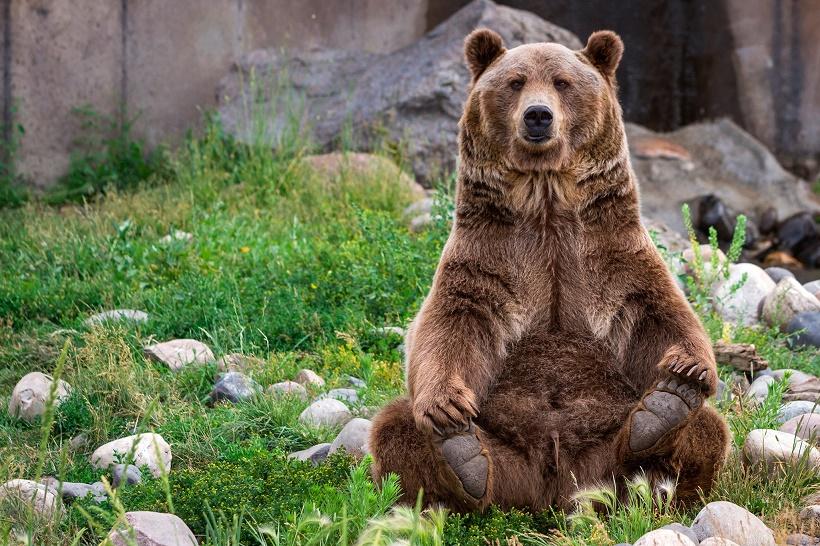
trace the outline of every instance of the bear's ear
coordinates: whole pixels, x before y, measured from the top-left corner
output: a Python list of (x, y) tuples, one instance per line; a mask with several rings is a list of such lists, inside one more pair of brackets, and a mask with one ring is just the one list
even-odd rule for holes
[(620, 37), (615, 33), (611, 31), (597, 31), (591, 34), (585, 47), (581, 52), (586, 58), (608, 78), (613, 77), (620, 61), (624, 50), (624, 46)]
[(465, 40), (464, 49), (464, 53), (467, 65), (471, 72), (474, 83), (490, 64), (498, 57), (506, 51), (501, 37), (495, 31), (484, 28), (475, 30), (469, 34)]

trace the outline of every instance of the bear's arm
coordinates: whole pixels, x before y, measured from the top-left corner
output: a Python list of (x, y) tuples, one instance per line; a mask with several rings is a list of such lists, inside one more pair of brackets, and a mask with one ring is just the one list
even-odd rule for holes
[(527, 318), (515, 289), (514, 260), (510, 255), (511, 246), (502, 232), (490, 237), (473, 230), (456, 228), (446, 246), (434, 278), (431, 290), (410, 330), (407, 346), (407, 380), (417, 426), (427, 430), (436, 428), (442, 431), (467, 426), (469, 417), (477, 415), (480, 402), (487, 392), (497, 373), (508, 343), (519, 335)]

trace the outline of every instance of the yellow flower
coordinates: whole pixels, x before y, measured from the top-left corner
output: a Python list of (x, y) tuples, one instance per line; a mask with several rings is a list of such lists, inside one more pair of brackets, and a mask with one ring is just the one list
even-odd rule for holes
[(240, 248), (240, 252), (244, 254), (245, 253), (249, 253), (251, 249), (247, 246), (244, 246)]
[(318, 287), (315, 283), (311, 283), (310, 286), (314, 290), (318, 288)]

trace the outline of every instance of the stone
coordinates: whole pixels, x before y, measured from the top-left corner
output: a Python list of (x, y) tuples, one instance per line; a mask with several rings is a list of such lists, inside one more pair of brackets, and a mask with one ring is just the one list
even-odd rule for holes
[(221, 372), (236, 371), (246, 373), (252, 368), (260, 369), (264, 367), (264, 361), (256, 357), (239, 353), (233, 353), (224, 356), (217, 360), (217, 369)]
[[(280, 48), (253, 51), (243, 56), (220, 83), (216, 95), (219, 101), (219, 116), (227, 132), (248, 143), (261, 134), (268, 136), (271, 144), (279, 142), (295, 116), (309, 131), (311, 139), (323, 150), (330, 150), (349, 125), (356, 136), (359, 151), (376, 150), (385, 140), (407, 143), (406, 156), (417, 179), (426, 185), (453, 169), (457, 153), (457, 126), (470, 82), (470, 76), (463, 60), (463, 39), (474, 28), (491, 27), (503, 37), (508, 48), (524, 43), (551, 41), (576, 49), (583, 47), (582, 42), (570, 32), (547, 22), (530, 12), (499, 6), (492, 2), (479, 0), (470, 3), (411, 45), (391, 53), (374, 53), (322, 48), (284, 51)], [(273, 113), (266, 119), (252, 121), (247, 114), (246, 104), (253, 104), (263, 112)], [(293, 112), (293, 95), (299, 96), (300, 112)], [(254, 78), (262, 84), (251, 90), (247, 83)]]
[(784, 332), (795, 335), (790, 339), (791, 344), (796, 347), (809, 347), (820, 348), (820, 312), (804, 312), (796, 315), (787, 323)]
[(783, 278), (776, 286), (773, 292), (764, 298), (761, 316), (765, 322), (771, 326), (785, 327), (793, 318), (802, 313), (820, 312), (820, 301), (810, 293), (794, 278)]
[[(707, 238), (711, 228), (715, 230), (719, 242), (730, 243), (733, 239), (734, 232), (738, 221), (739, 213), (724, 202), (722, 198), (712, 193), (702, 194), (686, 201), (690, 208), (692, 223), (695, 230), (701, 237)], [(748, 247), (755, 242), (759, 234), (755, 224), (747, 215), (745, 230), (744, 246)]]
[[(352, 152), (333, 152), (324, 154), (307, 156), (303, 160), (309, 167), (329, 182), (333, 182), (349, 173), (358, 177), (374, 180), (386, 181), (398, 187), (404, 188), (411, 199), (415, 201), (425, 199), (426, 195), (424, 187), (417, 183), (415, 179), (403, 171), (390, 159), (381, 155)], [(333, 184), (328, 184), (330, 190)]]
[(337, 389), (332, 389), (326, 393), (320, 396), (320, 399), (325, 398), (332, 398), (351, 404), (357, 404), (359, 400), (358, 394), (355, 389), (349, 388), (335, 388)]
[(86, 447), (89, 441), (87, 434), (81, 433), (71, 438), (69, 442), (69, 446), (72, 451), (78, 451)]
[[(411, 218), (426, 213), (432, 213), (435, 205), (435, 200), (431, 197), (426, 197), (426, 198), (413, 202), (404, 209), (402, 214), (406, 218)], [(389, 327), (377, 328), (377, 331), (392, 328), (399, 328), (397, 327)]]
[(700, 542), (700, 546), (740, 546), (735, 542), (729, 539), (718, 537), (710, 537), (705, 540)]
[(123, 478), (126, 485), (134, 485), (142, 482), (142, 476), (139, 468), (133, 465), (118, 464), (111, 467), (112, 479), (111, 484), (113, 488), (118, 488), (123, 482)]
[[(32, 422), (36, 419), (44, 415), (54, 380), (52, 376), (39, 372), (30, 372), (21, 378), (13, 389), (8, 405), (8, 410), (10, 415), (28, 422)], [(71, 387), (67, 382), (60, 380), (57, 385), (54, 403), (56, 407), (71, 394)]]
[(794, 277), (794, 274), (790, 270), (780, 267), (773, 266), (765, 268), (765, 271), (774, 282), (777, 283), (784, 278), (789, 277)]
[(3, 508), (0, 513), (8, 513), (19, 514), (29, 506), (36, 515), (45, 519), (50, 519), (54, 516), (58, 516), (61, 511), (56, 492), (52, 487), (29, 480), (21, 479), (13, 479), (0, 486), (0, 504)]
[(343, 448), (349, 453), (358, 456), (366, 455), (370, 453), (368, 442), (372, 423), (369, 419), (355, 418), (348, 422), (333, 441), (329, 449), (329, 454), (335, 453), (338, 449)]
[(190, 339), (176, 339), (170, 341), (154, 344), (149, 346), (144, 349), (145, 354), (153, 360), (166, 365), (173, 371), (177, 371), (188, 365), (203, 364), (214, 361), (214, 356), (210, 348), (205, 344), (196, 340)]
[(650, 233), (658, 244), (663, 246), (668, 251), (674, 253), (681, 253), (681, 260), (685, 261), (683, 254), (688, 250), (692, 253), (689, 240), (663, 222), (655, 219), (641, 216), (642, 223)]
[(342, 426), (352, 419), (352, 415), (346, 404), (334, 399), (328, 398), (315, 401), (300, 414), (299, 421), (305, 425), (316, 426), (323, 426), (327, 427)]
[(180, 230), (174, 230), (173, 232), (166, 235), (159, 239), (159, 243), (167, 245), (176, 242), (186, 243), (191, 243), (194, 238), (193, 234)]
[(635, 542), (634, 546), (697, 546), (698, 542), (693, 542), (689, 537), (684, 534), (668, 529), (657, 529), (644, 535)]
[(728, 343), (718, 339), (713, 346), (715, 357), (718, 364), (728, 365), (739, 371), (753, 373), (759, 370), (768, 369), (768, 362), (757, 354), (755, 345), (751, 344)]
[(248, 399), (261, 392), (261, 387), (257, 382), (240, 372), (231, 371), (221, 375), (215, 384), (209, 396), (212, 403), (223, 401), (235, 403)]
[(359, 378), (350, 375), (346, 375), (343, 379), (348, 384), (354, 388), (359, 389), (366, 388), (367, 385), (365, 381)]
[(720, 402), (732, 400), (733, 396), (731, 387), (728, 386), (727, 383), (720, 379), (718, 379), (716, 390), (714, 397), (717, 402)]
[(803, 267), (802, 263), (790, 254), (788, 252), (775, 250), (767, 253), (763, 261), (763, 267), (790, 267), (795, 269), (799, 269)]
[[(690, 245), (680, 254), (684, 264), (684, 271), (688, 274), (692, 275), (695, 271), (695, 251)], [(703, 265), (705, 274), (708, 275), (711, 273), (711, 261), (713, 250), (710, 245), (699, 245), (700, 258)], [(717, 249), (718, 265), (722, 266), (728, 259), (721, 249)]]
[(701, 542), (710, 537), (717, 537), (731, 540), (742, 546), (777, 546), (772, 531), (756, 516), (744, 508), (727, 501), (716, 501), (708, 504), (697, 514), (691, 527)]
[(820, 405), (812, 401), (791, 401), (782, 405), (778, 414), (777, 419), (778, 423), (782, 424), (797, 416), (812, 413), (820, 413)]
[[(721, 278), (715, 285), (712, 292), (715, 302), (715, 308), (724, 320), (738, 324), (749, 326), (758, 324), (758, 311), (761, 301), (775, 290), (776, 285), (766, 272), (756, 265), (745, 263), (729, 265), (729, 277), (725, 279)], [(745, 282), (741, 281), (745, 277)]]
[(106, 470), (115, 464), (124, 463), (126, 458), (133, 452), (133, 460), (129, 462), (140, 468), (146, 465), (154, 477), (160, 477), (163, 471), (167, 474), (171, 468), (172, 453), (170, 447), (160, 434), (152, 433), (144, 433), (118, 439), (105, 444), (94, 451), (90, 459), (93, 467)]
[(294, 381), (304, 386), (310, 386), (320, 388), (325, 385), (325, 380), (312, 370), (308, 369), (302, 369), (295, 375)]
[(792, 388), (816, 378), (811, 375), (796, 369), (782, 368), (784, 369), (772, 370), (761, 370), (760, 375), (769, 375), (778, 381), (783, 379), (788, 373), (789, 377), (789, 386)]
[(324, 461), (328, 457), (331, 444), (329, 443), (323, 443), (311, 447), (307, 449), (288, 454), (288, 458), (303, 461), (310, 461), (312, 464), (317, 465)]
[(778, 225), (777, 234), (778, 248), (791, 254), (800, 262), (809, 267), (816, 267), (820, 265), (815, 254), (816, 245), (820, 237), (820, 231), (812, 213), (805, 211), (801, 211), (786, 218)]
[(815, 525), (820, 524), (820, 505), (813, 505), (805, 507), (800, 511), (799, 516), (801, 520), (815, 524)]
[(411, 219), (409, 225), (409, 230), (413, 233), (419, 233), (425, 230), (433, 224), (435, 219), (433, 215), (429, 213), (423, 213)]
[(803, 288), (810, 293), (815, 295), (815, 297), (820, 297), (818, 294), (820, 294), (820, 280), (814, 280), (803, 285)]
[(143, 323), (149, 321), (149, 315), (144, 311), (128, 309), (116, 309), (98, 313), (86, 319), (84, 323), (86, 327), (90, 327), (111, 322), (127, 321), (139, 323)]
[(397, 326), (384, 326), (384, 327), (375, 328), (374, 332), (378, 334), (386, 337), (387, 336), (394, 335), (403, 338), (407, 335), (405, 329)]
[(639, 139), (633, 143), (632, 152), (636, 157), (643, 159), (668, 159), (682, 161), (689, 161), (692, 159), (687, 149), (682, 146), (663, 138), (650, 136)]
[(61, 482), (55, 478), (50, 477), (40, 480), (40, 482), (60, 494), (64, 500), (72, 500), (84, 498), (89, 495), (93, 496), (95, 501), (98, 503), (108, 499), (103, 487), (102, 491), (93, 485), (83, 483)]
[(786, 536), (784, 544), (788, 546), (812, 546), (820, 544), (820, 538), (811, 536), (805, 534), (799, 533), (796, 533)]
[(699, 543), (697, 536), (691, 528), (684, 525), (680, 523), (675, 522), (665, 525), (659, 529), (666, 529), (684, 535), (688, 538), (695, 544)]
[(768, 397), (769, 387), (772, 384), (777, 380), (771, 375), (761, 375), (754, 380), (746, 392), (746, 396), (755, 400), (760, 403)]
[(270, 385), (267, 391), (275, 396), (290, 396), (297, 397), (303, 400), (308, 400), (308, 395), (307, 390), (300, 384), (293, 381), (285, 381)]
[(152, 512), (139, 511), (137, 512), (126, 512), (125, 517), (127, 524), (110, 532), (107, 539), (115, 546), (197, 546), (198, 542), (190, 529), (178, 516), (172, 514)]
[(820, 464), (820, 452), (809, 444), (792, 434), (784, 432), (766, 429), (754, 429), (747, 436), (742, 451), (744, 462), (751, 467), (764, 466), (772, 475), (776, 475), (786, 467), (796, 465), (804, 455), (810, 468), (817, 468)]
[(815, 445), (817, 445), (820, 434), (820, 413), (808, 413), (795, 416), (784, 423), (780, 426), (779, 430), (786, 433), (793, 434), (802, 439)]

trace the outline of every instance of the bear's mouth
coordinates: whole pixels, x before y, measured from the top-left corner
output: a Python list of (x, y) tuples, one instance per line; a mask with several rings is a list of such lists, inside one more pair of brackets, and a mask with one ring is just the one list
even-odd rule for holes
[(531, 143), (535, 143), (535, 144), (544, 142), (550, 139), (552, 135), (548, 134), (536, 135), (532, 135), (528, 134), (525, 136), (525, 140)]

